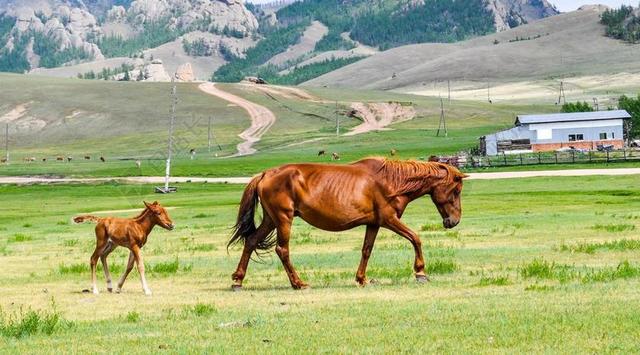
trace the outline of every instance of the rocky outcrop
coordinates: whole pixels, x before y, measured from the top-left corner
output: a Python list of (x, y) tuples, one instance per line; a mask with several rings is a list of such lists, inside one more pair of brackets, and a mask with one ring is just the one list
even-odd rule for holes
[(132, 2), (127, 12), (127, 17), (133, 20), (133, 25), (140, 26), (147, 22), (162, 19), (168, 19), (171, 26), (182, 29), (192, 28), (196, 24), (200, 29), (212, 32), (221, 31), (225, 29), (247, 35), (257, 31), (258, 23), (253, 14), (247, 10), (242, 2), (238, 0), (137, 0)]
[(178, 67), (174, 76), (176, 80), (176, 81), (185, 82), (190, 82), (195, 81), (195, 76), (192, 67), (190, 63), (186, 63)]
[(546, 0), (487, 0), (487, 8), (493, 12), (496, 30), (500, 32), (533, 21), (558, 14), (559, 12), (553, 5)]
[[(56, 1), (49, 2), (45, 1), (10, 1), (5, 6), (6, 16), (16, 17), (16, 22), (4, 47), (12, 50), (17, 38), (27, 35), (31, 35), (35, 32), (41, 33), (58, 43), (58, 50), (62, 51), (71, 48), (81, 49), (91, 57), (99, 60), (104, 58), (98, 46), (91, 42), (103, 35), (95, 17), (87, 10), (77, 7), (71, 7)], [(28, 59), (32, 67), (37, 67), (38, 61), (34, 59), (36, 55), (28, 47), (27, 51)]]
[(151, 82), (167, 82), (171, 81), (171, 77), (167, 73), (161, 60), (156, 59), (149, 64), (145, 66), (144, 71), (144, 77), (145, 77), (144, 81)]

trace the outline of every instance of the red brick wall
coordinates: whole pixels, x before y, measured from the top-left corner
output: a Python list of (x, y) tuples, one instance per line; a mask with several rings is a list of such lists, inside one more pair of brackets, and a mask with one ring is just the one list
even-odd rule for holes
[(620, 149), (624, 148), (624, 140), (604, 140), (602, 141), (584, 141), (572, 142), (554, 143), (532, 144), (532, 149), (534, 152), (549, 151), (553, 151), (562, 148), (575, 147), (573, 148), (579, 149), (596, 150), (598, 145), (613, 145), (615, 149)]

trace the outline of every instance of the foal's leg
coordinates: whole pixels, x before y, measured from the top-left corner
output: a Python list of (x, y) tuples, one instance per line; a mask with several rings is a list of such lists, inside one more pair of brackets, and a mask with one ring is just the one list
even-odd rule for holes
[(236, 270), (232, 275), (233, 282), (232, 288), (237, 289), (241, 288), (252, 253), (256, 250), (257, 245), (267, 237), (275, 228), (273, 222), (265, 211), (263, 221), (254, 234), (246, 239), (245, 241), (242, 255)]
[(425, 264), (422, 249), (421, 241), (418, 235), (410, 229), (395, 216), (386, 222), (385, 227), (391, 230), (405, 238), (411, 242), (414, 248), (415, 256), (414, 268), (416, 280), (419, 282), (424, 282), (429, 280), (424, 270)]
[(132, 270), (134, 265), (135, 259), (134, 252), (130, 251), (129, 257), (126, 269), (125, 271), (118, 282), (118, 284), (116, 292), (119, 293), (121, 292), (123, 285), (127, 277)]
[(291, 284), (294, 289), (303, 289), (309, 286), (300, 279), (291, 262), (289, 256), (289, 243), (293, 214), (293, 210), (282, 214), (279, 218), (279, 222), (276, 222), (277, 226), (277, 241), (276, 252), (281, 260), (288, 276)]
[(147, 282), (145, 276), (145, 268), (143, 259), (140, 248), (136, 245), (134, 245), (131, 249), (135, 257), (138, 270), (139, 274), (140, 274), (142, 286), (144, 291), (145, 295), (151, 295), (152, 293), (147, 284)]
[(95, 294), (99, 294), (97, 283), (96, 270), (97, 262), (101, 255), (105, 249), (106, 245), (106, 233), (103, 228), (96, 227), (96, 247), (90, 259), (90, 264), (92, 284), (92, 292)]
[(107, 258), (110, 253), (114, 250), (116, 246), (110, 241), (108, 241), (107, 244), (103, 250), (102, 254), (100, 255), (100, 259), (102, 263), (103, 269), (104, 274), (106, 279), (107, 287), (108, 292), (112, 292), (113, 288), (112, 287), (112, 279), (109, 270), (107, 262)]
[(365, 239), (364, 240), (362, 250), (362, 256), (359, 267), (356, 274), (356, 280), (359, 285), (363, 286), (367, 284), (366, 273), (367, 264), (372, 251), (377, 234), (379, 230), (379, 226), (368, 225), (366, 229)]

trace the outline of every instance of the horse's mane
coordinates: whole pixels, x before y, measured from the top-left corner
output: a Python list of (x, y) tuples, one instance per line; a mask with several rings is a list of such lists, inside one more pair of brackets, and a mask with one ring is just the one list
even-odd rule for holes
[(393, 160), (375, 157), (370, 159), (376, 160), (381, 164), (377, 170), (377, 174), (383, 177), (395, 192), (395, 196), (413, 192), (422, 189), (425, 184), (425, 179), (430, 178), (435, 178), (440, 181), (437, 183), (453, 184), (456, 176), (462, 175), (457, 168), (450, 165), (437, 162), (428, 162), (408, 160), (408, 161)]
[(141, 211), (143, 212), (141, 212), (136, 216), (131, 219), (136, 220), (137, 220), (141, 218), (146, 214), (149, 209), (149, 208), (145, 206), (144, 210)]

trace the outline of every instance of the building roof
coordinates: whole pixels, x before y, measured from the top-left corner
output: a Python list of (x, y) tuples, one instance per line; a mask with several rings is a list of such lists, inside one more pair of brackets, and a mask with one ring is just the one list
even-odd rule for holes
[(584, 121), (619, 119), (628, 119), (632, 116), (625, 110), (613, 110), (609, 111), (582, 112), (568, 113), (545, 114), (535, 115), (518, 115), (515, 124), (517, 125), (526, 124), (549, 123), (561, 122)]

